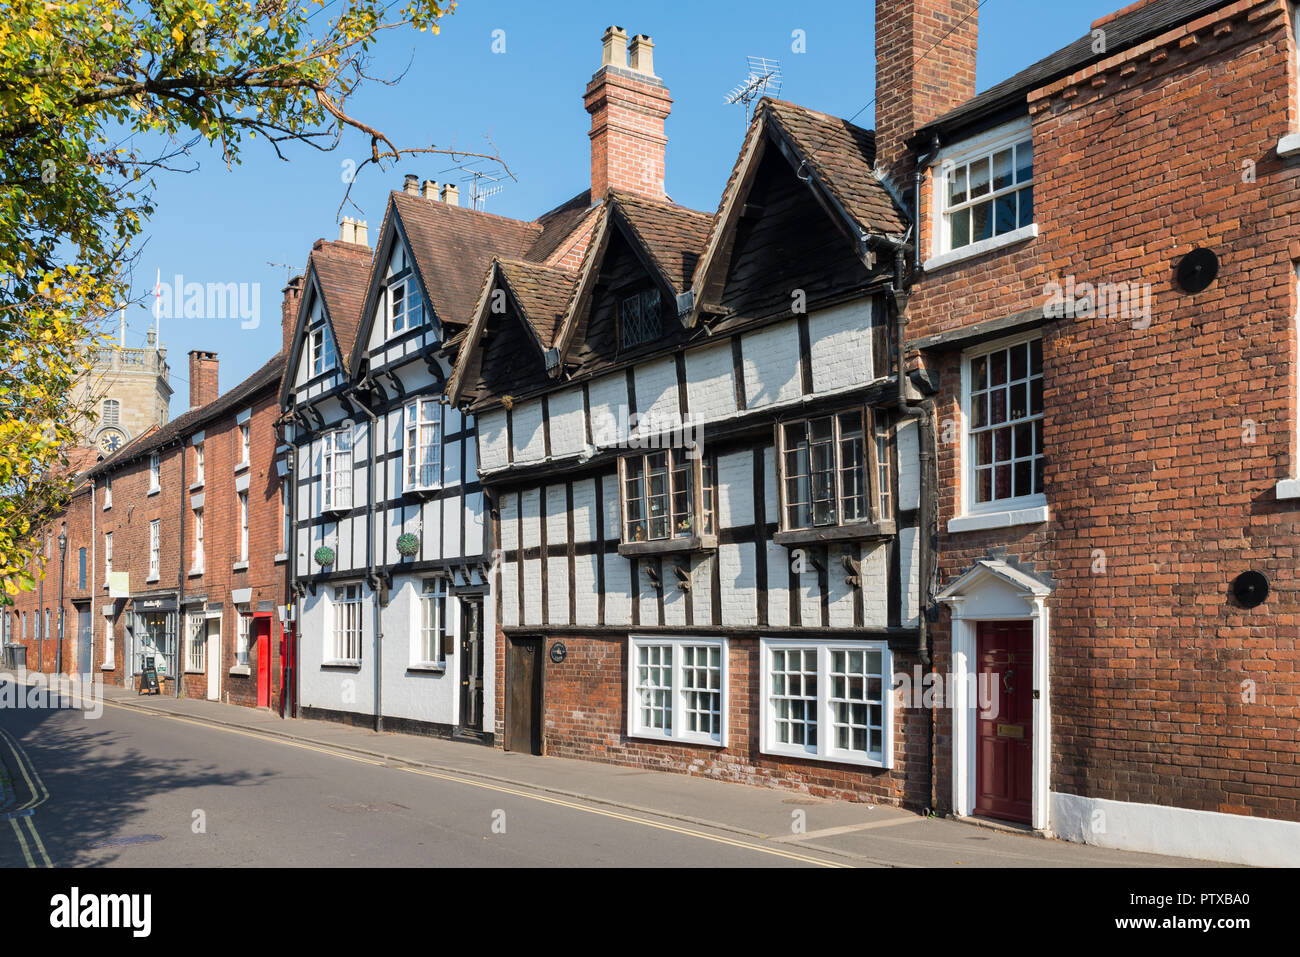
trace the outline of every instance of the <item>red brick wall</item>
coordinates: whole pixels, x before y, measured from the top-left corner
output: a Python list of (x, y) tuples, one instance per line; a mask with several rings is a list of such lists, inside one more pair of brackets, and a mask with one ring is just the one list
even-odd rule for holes
[[(1295, 127), (1295, 57), (1281, 2), (1241, 2), (1032, 95), (1038, 239), (1020, 247), (922, 277), (913, 300), (909, 338), (1010, 314), (1044, 301), (1047, 280), (1150, 283), (1152, 320), (1145, 330), (1120, 317), (1081, 317), (1050, 323), (1045, 332), (1047, 495), (1053, 518), (1047, 525), (949, 535), (943, 529), (958, 507), (959, 449), (939, 443), (941, 583), (947, 583), (995, 547), (1056, 577), (1051, 600), (1052, 789), (1086, 796), (1300, 820), (1300, 794), (1296, 625), (1300, 618), (1296, 504), (1276, 501), (1274, 483), (1297, 472), (1293, 441), (1296, 408), (1295, 261), (1300, 259), (1300, 164), (1279, 162), (1273, 147)], [(1180, 257), (1196, 245), (1213, 248), (1223, 263), (1217, 283), (1194, 297), (1177, 288), (1173, 272)], [(1230, 581), (1248, 568), (1264, 571), (1274, 589), (1265, 604), (1247, 611), (1230, 598)], [(938, 434), (957, 417), (958, 357), (933, 355), (944, 388), (937, 401)], [(948, 713), (940, 711), (937, 753), (940, 803), (949, 802), (951, 747)], [(935, 629), (936, 667), (950, 667), (947, 613)], [(1254, 163), (1254, 182), (1243, 181), (1245, 160)]]
[(593, 201), (603, 198), (610, 188), (625, 190), (660, 200), (664, 199), (666, 137), (664, 125), (673, 103), (666, 88), (605, 70), (598, 74), (589, 85), (584, 100), (586, 108), (591, 115), (591, 193)]
[[(543, 654), (543, 750), (548, 755), (598, 761), (625, 766), (692, 774), (753, 785), (788, 788), (821, 797), (925, 808), (930, 804), (929, 776), (926, 766), (927, 717), (924, 711), (901, 708), (895, 711), (894, 768), (879, 769), (829, 762), (800, 760), (761, 754), (759, 747), (760, 684), (758, 636), (730, 638), (728, 648), (727, 748), (720, 748), (681, 743), (664, 743), (627, 736), (627, 634), (605, 636), (552, 634), (545, 638), (544, 648), (561, 639), (568, 649), (564, 662), (557, 664)], [(505, 745), (506, 651), (508, 639), (498, 630), (497, 649), (496, 746)], [(911, 672), (916, 657), (894, 652), (895, 671)]]

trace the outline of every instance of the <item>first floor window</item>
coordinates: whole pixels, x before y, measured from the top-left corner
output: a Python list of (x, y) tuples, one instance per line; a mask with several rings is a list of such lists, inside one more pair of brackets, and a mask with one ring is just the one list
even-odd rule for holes
[(188, 617), (186, 635), (186, 667), (189, 672), (204, 672), (206, 664), (206, 619), (203, 611), (191, 613)]
[(149, 466), (149, 491), (154, 492), (159, 491), (160, 487), (161, 465), (160, 453), (155, 452), (150, 455)]
[(447, 589), (445, 579), (425, 579), (422, 584), (420, 599), (420, 631), (419, 662), (424, 663), (444, 663), (446, 658), (446, 629)]
[(943, 163), (943, 174), (936, 176), (943, 215), (943, 228), (939, 240), (943, 245), (938, 252), (952, 251), (1031, 225), (1034, 221), (1033, 184), (1033, 140), (1014, 138), (960, 161)]
[(290, 484), (290, 479), (282, 479), (281, 485), (282, 529), (282, 544), (281, 551), (287, 554), (291, 537)]
[(113, 532), (105, 532), (105, 579), (104, 583), (107, 587), (112, 575), (113, 555)]
[(245, 606), (236, 608), (237, 616), (236, 651), (236, 664), (240, 666), (249, 666), (249, 648), (252, 617)]
[(781, 424), (780, 429), (780, 459), (785, 529), (800, 529), (869, 521), (871, 483), (880, 477), (870, 473), (878, 451), (878, 437), (867, 430), (869, 417), (864, 409), (858, 408), (836, 414)]
[(158, 579), (160, 574), (160, 520), (156, 519), (150, 522), (149, 531), (149, 566), (148, 579), (153, 580)]
[[(683, 447), (626, 456), (622, 460), (623, 511), (626, 542), (639, 542), (686, 538), (711, 532), (713, 512), (712, 467), (705, 473), (701, 458), (692, 458)], [(702, 500), (703, 506), (697, 509), (696, 500)], [(697, 481), (701, 485), (697, 497)]]
[(201, 485), (205, 482), (205, 455), (203, 442), (198, 442), (194, 444), (195, 454), (195, 480), (194, 484)]
[(248, 561), (249, 537), (249, 518), (248, 491), (237, 492), (238, 498), (240, 529), (240, 561), (244, 562)]
[(985, 347), (967, 356), (964, 370), (967, 431), (967, 460), (968, 502), (973, 509), (994, 504), (1016, 503), (1033, 504), (1043, 496), (1044, 387), (1041, 337), (992, 348)]
[(722, 639), (677, 639), (632, 637), (630, 641), (629, 694), (629, 727), (633, 735), (721, 745), (726, 744), (726, 642)]
[(811, 642), (801, 641), (782, 642), (765, 639), (761, 641), (762, 670), (762, 704), (761, 749), (766, 753), (887, 767), (892, 765), (892, 716), (889, 699), (892, 663), (887, 643), (880, 641)]
[(196, 571), (204, 568), (204, 531), (203, 508), (197, 508), (193, 510), (194, 520), (194, 544), (193, 567)]
[(106, 475), (104, 482), (104, 497), (103, 508), (108, 510), (112, 505), (112, 482), (111, 475)]
[(351, 429), (343, 428), (326, 434), (323, 439), (322, 474), (322, 504), (325, 511), (344, 510), (352, 508), (352, 477), (353, 433)]
[(357, 584), (335, 586), (332, 590), (333, 607), (332, 658), (337, 661), (359, 661), (361, 657), (362, 615), (362, 603), (361, 586)]
[(250, 421), (244, 421), (239, 426), (240, 458), (238, 465), (245, 466), (249, 465), (251, 448), (250, 441)]
[(441, 478), (441, 403), (433, 399), (419, 399), (407, 404), (405, 413), (406, 457), (406, 487), (413, 489), (425, 489), (440, 485)]

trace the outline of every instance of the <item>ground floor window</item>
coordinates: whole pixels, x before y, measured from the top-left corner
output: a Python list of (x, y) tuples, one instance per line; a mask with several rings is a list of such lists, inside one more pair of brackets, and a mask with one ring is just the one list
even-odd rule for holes
[(133, 656), (133, 674), (140, 674), (150, 664), (155, 667), (160, 678), (176, 665), (176, 614), (172, 612), (163, 614), (137, 614), (134, 632), (136, 652)]
[(725, 639), (642, 637), (630, 637), (629, 696), (629, 728), (631, 735), (726, 746), (727, 660)]
[(416, 651), (416, 664), (445, 664), (447, 636), (447, 581), (441, 578), (432, 578), (422, 581), (419, 599), (419, 639)]
[(237, 623), (236, 646), (236, 666), (246, 667), (249, 665), (249, 642), (252, 618), (248, 605), (241, 605), (236, 607)]
[(351, 662), (361, 660), (362, 618), (362, 597), (360, 583), (335, 586), (331, 589), (332, 603), (332, 641), (330, 649), (330, 656), (333, 660)]
[(202, 610), (189, 613), (187, 620), (186, 637), (186, 670), (192, 672), (204, 672), (206, 667), (206, 619)]
[(886, 767), (892, 766), (892, 715), (888, 699), (892, 661), (886, 641), (813, 642), (764, 639), (760, 642), (762, 715), (759, 744), (764, 753)]

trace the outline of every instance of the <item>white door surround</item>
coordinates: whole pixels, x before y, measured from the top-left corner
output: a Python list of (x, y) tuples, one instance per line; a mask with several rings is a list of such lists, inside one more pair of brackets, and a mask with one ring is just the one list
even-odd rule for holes
[(1049, 619), (1046, 601), (1052, 590), (1044, 583), (1000, 560), (982, 559), (935, 597), (950, 607), (952, 623), (952, 728), (953, 756), (952, 764), (953, 810), (959, 816), (971, 816), (976, 802), (976, 717), (979, 703), (970, 694), (977, 680), (976, 637), (977, 621), (1028, 621), (1032, 622), (1033, 676), (1032, 827), (1038, 831), (1050, 832), (1050, 768), (1051, 740), (1048, 656), (1049, 644)]
[(220, 700), (221, 664), (222, 657), (221, 650), (221, 620), (219, 612), (215, 615), (209, 613), (206, 620), (206, 644), (207, 700)]

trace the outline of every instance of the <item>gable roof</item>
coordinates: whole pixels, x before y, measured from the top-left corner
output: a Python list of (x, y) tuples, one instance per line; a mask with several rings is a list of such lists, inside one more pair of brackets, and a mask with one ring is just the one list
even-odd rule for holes
[(560, 249), (566, 239), (570, 237), (583, 220), (594, 209), (589, 188), (563, 204), (539, 216), (536, 221), (542, 228), (537, 238), (527, 251), (525, 259), (535, 262), (544, 262)]
[(198, 431), (206, 425), (250, 403), (259, 393), (279, 386), (285, 366), (285, 357), (283, 351), (271, 359), (262, 367), (236, 386), (206, 405), (188, 411), (159, 427), (155, 427), (138, 437), (85, 473), (89, 477), (110, 472), (193, 432)]
[(1150, 0), (1144, 4), (1136, 4), (1096, 23), (1105, 32), (1105, 51), (1100, 53), (1094, 52), (1095, 38), (1091, 31), (1073, 42), (981, 93), (918, 130), (913, 139), (926, 146), (935, 133), (949, 132), (978, 123), (1015, 108), (1026, 109), (1028, 93), (1089, 65), (1142, 43), (1211, 10), (1228, 4), (1231, 0)]
[(688, 289), (713, 222), (713, 215), (667, 202), (656, 201), (630, 193), (610, 191), (614, 212), (622, 217), (635, 233), (643, 249), (668, 285), (678, 294)]

